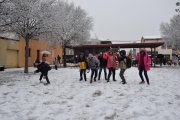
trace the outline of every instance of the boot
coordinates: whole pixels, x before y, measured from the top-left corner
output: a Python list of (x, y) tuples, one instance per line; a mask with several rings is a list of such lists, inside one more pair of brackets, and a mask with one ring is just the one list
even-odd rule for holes
[(147, 84), (150, 85), (149, 81), (147, 81)]
[(105, 73), (105, 80), (107, 80), (107, 75)]
[(44, 85), (49, 85), (51, 83), (44, 83)]
[(146, 82), (142, 81), (138, 84), (144, 84)]
[(150, 85), (149, 80), (146, 80), (148, 85)]
[(123, 81), (122, 84), (127, 84), (126, 81)]
[(91, 78), (90, 83), (92, 83), (92, 79)]

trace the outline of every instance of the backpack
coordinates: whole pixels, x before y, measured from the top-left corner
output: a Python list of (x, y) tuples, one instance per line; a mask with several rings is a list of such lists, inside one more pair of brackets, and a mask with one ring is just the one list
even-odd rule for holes
[(126, 66), (127, 68), (131, 68), (132, 64), (132, 60), (128, 57), (126, 57)]

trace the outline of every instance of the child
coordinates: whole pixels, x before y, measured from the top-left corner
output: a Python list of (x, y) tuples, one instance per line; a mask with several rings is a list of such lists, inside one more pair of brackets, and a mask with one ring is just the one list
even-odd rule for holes
[(35, 73), (40, 72), (41, 72), (40, 79), (39, 78), (40, 82), (41, 82), (43, 75), (46, 79), (47, 83), (44, 85), (50, 84), (50, 82), (48, 76), (48, 71), (52, 69), (51, 68), (47, 62), (46, 61), (46, 57), (44, 54), (42, 57), (42, 62), (36, 67), (38, 68), (35, 72)]
[(86, 77), (86, 75), (87, 63), (84, 53), (80, 53), (78, 61), (79, 62), (80, 76), (80, 81), (83, 80), (82, 74), (83, 76), (84, 74), (84, 78), (85, 82), (87, 80)]
[(145, 83), (144, 80), (142, 73), (144, 70), (144, 74), (148, 85), (150, 84), (149, 81), (148, 75), (147, 72), (148, 71), (150, 70), (150, 65), (151, 61), (150, 58), (147, 53), (145, 49), (141, 49), (140, 54), (139, 52), (136, 56), (136, 58), (138, 62), (139, 75), (141, 79), (141, 82), (138, 84), (144, 84)]
[(111, 78), (111, 73), (113, 73), (113, 81), (117, 81), (115, 80), (115, 76), (116, 64), (117, 56), (114, 54), (113, 53), (111, 50), (108, 52), (110, 53), (105, 56), (102, 57), (105, 57), (103, 58), (107, 60), (107, 67), (109, 70), (107, 82), (109, 82), (110, 76)]
[[(98, 59), (91, 54), (89, 54), (89, 59), (88, 63), (89, 67), (91, 70), (91, 76), (90, 83), (92, 83), (92, 80), (94, 76), (94, 80), (95, 82), (96, 80), (98, 71), (99, 63)], [(95, 74), (96, 75), (94, 75), (94, 74)]]
[(54, 61), (55, 70), (58, 70), (58, 66), (59, 62), (57, 56), (56, 58), (55, 56)]
[(100, 67), (99, 71), (98, 80), (100, 80), (102, 69), (104, 70), (105, 81), (106, 79), (107, 81), (107, 71), (106, 73), (107, 60), (102, 57), (105, 55), (105, 54), (101, 52), (99, 56), (98, 55), (98, 59), (100, 63)]
[(121, 50), (119, 54), (120, 54), (118, 59), (119, 61), (120, 73), (120, 77), (122, 80), (122, 84), (126, 84), (126, 79), (125, 81), (124, 74), (125, 72), (127, 67), (126, 66), (126, 57), (127, 59), (126, 55), (126, 51), (125, 50)]

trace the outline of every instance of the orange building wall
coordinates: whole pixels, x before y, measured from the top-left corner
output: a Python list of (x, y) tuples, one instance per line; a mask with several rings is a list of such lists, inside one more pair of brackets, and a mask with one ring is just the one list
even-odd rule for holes
[[(51, 55), (48, 56), (47, 61), (51, 64), (53, 64), (54, 57), (57, 57), (55, 56), (60, 55), (62, 59), (62, 48), (61, 46), (56, 44), (57, 45), (51, 45), (51, 46), (45, 43), (44, 41), (40, 40), (30, 40), (29, 47), (31, 49), (30, 58), (29, 56), (29, 61), (28, 65), (31, 66), (33, 66), (33, 64), (37, 57), (37, 50), (40, 50), (40, 52), (44, 50), (46, 50), (52, 53), (51, 54)], [(19, 67), (24, 67), (25, 61), (25, 42), (21, 37), (19, 44)], [(42, 56), (40, 53), (40, 61)], [(53, 52), (54, 54), (54, 55), (52, 54)]]

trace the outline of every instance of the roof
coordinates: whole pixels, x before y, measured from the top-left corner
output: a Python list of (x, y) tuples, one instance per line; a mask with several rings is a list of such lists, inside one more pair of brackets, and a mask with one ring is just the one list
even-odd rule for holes
[(152, 36), (141, 36), (145, 39), (148, 40), (149, 39), (154, 40), (152, 39), (158, 40), (156, 39), (161, 39), (163, 38), (159, 35), (156, 35)]
[(112, 44), (117, 44), (130, 43), (136, 43), (136, 41), (112, 41)]
[(17, 34), (9, 32), (5, 32), (7, 33), (0, 33), (0, 38), (4, 39), (13, 40), (19, 40), (19, 38)]
[(102, 48), (113, 47), (128, 48), (153, 48), (158, 47), (164, 44), (164, 42), (156, 42), (152, 43), (130, 43), (116, 44), (105, 44), (91, 45), (83, 45), (75, 46), (71, 47), (76, 49), (77, 48), (100, 48), (101, 47)]

